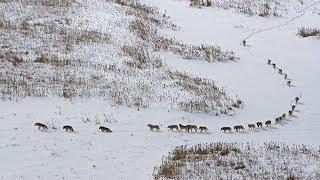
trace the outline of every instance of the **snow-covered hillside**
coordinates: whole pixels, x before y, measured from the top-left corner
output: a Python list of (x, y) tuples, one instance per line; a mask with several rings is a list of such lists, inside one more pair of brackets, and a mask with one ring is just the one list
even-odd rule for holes
[[(259, 16), (258, 5), (252, 3), (245, 6), (253, 10), (251, 14), (243, 13), (232, 6), (225, 8), (228, 3), (235, 5), (241, 1), (219, 1), (220, 5), (215, 3), (209, 7), (190, 7), (188, 1), (166, 0), (118, 1), (66, 0), (42, 1), (28, 0), (15, 1), (1, 0), (0, 5), (0, 83), (1, 94), (0, 109), (0, 159), (4, 160), (0, 167), (0, 179), (153, 179), (153, 167), (160, 164), (163, 156), (178, 145), (193, 145), (206, 142), (248, 142), (258, 145), (268, 141), (284, 142), (290, 144), (306, 144), (319, 149), (320, 113), (318, 109), (320, 86), (318, 82), (320, 63), (320, 40), (312, 37), (302, 38), (297, 35), (299, 28), (304, 27), (320, 28), (320, 3), (315, 0), (270, 2), (281, 7), (277, 16)], [(167, 126), (172, 124), (192, 124), (208, 127), (208, 133), (175, 131), (167, 131)], [(301, 98), (292, 116), (275, 125), (275, 118), (291, 109), (296, 96)], [(249, 131), (247, 127), (249, 123), (263, 122), (272, 120), (272, 126)], [(219, 129), (224, 126), (232, 127), (236, 125), (245, 125), (246, 131), (225, 133)], [(40, 131), (33, 125), (37, 122), (44, 123), (49, 127), (49, 131)], [(158, 124), (161, 130), (157, 132), (150, 132), (147, 124)], [(62, 128), (65, 124), (74, 127), (75, 133), (64, 132)], [(283, 76), (277, 72), (280, 67), (292, 83), (289, 87)], [(111, 129), (113, 133), (101, 133), (98, 126), (105, 126)], [(276, 64), (277, 70), (267, 64), (268, 58)], [(245, 38), (246, 46), (241, 45)]]

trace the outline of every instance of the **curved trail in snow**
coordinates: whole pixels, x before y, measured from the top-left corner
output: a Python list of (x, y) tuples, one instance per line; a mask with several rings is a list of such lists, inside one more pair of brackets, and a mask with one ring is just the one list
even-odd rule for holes
[(254, 35), (259, 33), (275, 29), (288, 25), (289, 23), (294, 21), (294, 20), (298, 19), (303, 16), (305, 15), (305, 14), (309, 9), (310, 8), (319, 4), (320, 4), (320, 1), (317, 2), (312, 4), (308, 6), (307, 6), (303, 9), (301, 14), (290, 19), (279, 25), (264, 29), (253, 32), (246, 37), (245, 36), (244, 40), (248, 39)]
[[(305, 15), (308, 10), (312, 7), (316, 6), (316, 5), (320, 4), (320, 1), (317, 2), (307, 6), (303, 9), (301, 14), (294, 17), (290, 19), (279, 25), (278, 25), (268, 28), (256, 31), (253, 32), (243, 39), (246, 40), (252, 37), (257, 34), (268, 31), (273, 30), (278, 28), (283, 27), (296, 20), (300, 18)], [(254, 53), (250, 51), (250, 49), (245, 48), (252, 56), (257, 58), (261, 58), (262, 57), (257, 57)], [(295, 129), (295, 131), (297, 130), (308, 131), (312, 131), (312, 129)], [(302, 96), (302, 89), (301, 91), (300, 89), (299, 94), (300, 100)], [(274, 130), (277, 131), (292, 131), (293, 129), (289, 130)]]

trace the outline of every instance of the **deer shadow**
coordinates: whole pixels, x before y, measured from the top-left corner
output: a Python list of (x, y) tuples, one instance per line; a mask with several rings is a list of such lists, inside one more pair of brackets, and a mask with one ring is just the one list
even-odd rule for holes
[(163, 131), (161, 130), (157, 131), (150, 131), (148, 132), (157, 133), (163, 133)]
[(226, 134), (236, 134), (236, 132), (232, 131), (229, 131), (225, 132), (222, 133)]
[(247, 134), (251, 132), (246, 131), (239, 131), (238, 133), (243, 134)]
[(298, 115), (291, 115), (291, 118), (295, 118), (295, 119), (300, 117), (296, 116)]

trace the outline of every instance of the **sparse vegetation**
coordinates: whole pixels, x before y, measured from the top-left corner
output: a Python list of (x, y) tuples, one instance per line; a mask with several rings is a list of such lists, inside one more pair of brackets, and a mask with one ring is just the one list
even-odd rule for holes
[(200, 60), (204, 60), (208, 62), (213, 62), (217, 61), (221, 62), (234, 61), (238, 59), (232, 51), (222, 51), (220, 47), (218, 46), (200, 45), (201, 46), (183, 44), (172, 39), (170, 39), (163, 37), (156, 37), (158, 38), (154, 39), (154, 44), (153, 44), (155, 51), (160, 51), (171, 52), (179, 55), (183, 57), (181, 58), (187, 59)]
[(212, 6), (212, 1), (210, 0), (189, 0), (190, 2), (190, 6), (195, 7), (207, 6), (206, 7)]
[(217, 143), (199, 144), (190, 147), (184, 146), (180, 146), (173, 149), (169, 154), (169, 155), (163, 158), (161, 165), (154, 168), (154, 178), (157, 179), (249, 179), (314, 179), (318, 179), (320, 176), (320, 170), (319, 166), (320, 158), (320, 153), (319, 149), (315, 149), (304, 145), (289, 145), (281, 143), (277, 143), (273, 142), (265, 143), (261, 146), (248, 143), (229, 143), (215, 142)]
[[(78, 18), (70, 17), (71, 11), (79, 11), (84, 4), (66, 0), (62, 1), (44, 1), (20, 1), (14, 2), (35, 9), (31, 14), (27, 8), (20, 11), (13, 11), (14, 6), (7, 1), (6, 8), (0, 10), (6, 13), (0, 15), (0, 29), (3, 36), (0, 41), (2, 45), (0, 52), (0, 82), (1, 100), (15, 100), (29, 96), (36, 97), (44, 97), (52, 95), (69, 99), (78, 98), (100, 98), (116, 105), (124, 105), (136, 108), (146, 108), (155, 102), (168, 102), (172, 108), (178, 107), (186, 111), (214, 112), (218, 113), (222, 112), (227, 114), (235, 100), (227, 97), (224, 90), (220, 89), (210, 80), (189, 76), (188, 74), (169, 70), (159, 57), (155, 57), (154, 51), (163, 51), (176, 53), (187, 59), (196, 59), (211, 62), (217, 61), (224, 62), (237, 59), (232, 52), (222, 52), (220, 48), (206, 45), (192, 46), (163, 38), (159, 38), (157, 31), (160, 28), (177, 28), (167, 17), (160, 15), (156, 8), (144, 5), (137, 1), (127, 0), (118, 0), (113, 3), (109, 2), (110, 6), (115, 7), (122, 18), (111, 23), (116, 24), (117, 30), (101, 30), (89, 28), (84, 24), (94, 20), (84, 17)], [(104, 55), (100, 62), (94, 57)], [(97, 52), (96, 47), (101, 47), (102, 52)], [(124, 31), (124, 33), (112, 34), (117, 31)], [(9, 16), (16, 16), (15, 20), (10, 19)], [(83, 52), (89, 48), (88, 55)]]
[[(191, 93), (191, 96), (195, 98), (179, 101), (178, 102), (178, 106), (182, 109), (189, 112), (204, 112), (208, 113), (213, 111), (218, 112), (221, 110), (221, 113), (223, 113), (222, 109), (226, 111), (227, 115), (230, 110), (232, 111), (231, 105), (234, 103), (233, 100), (226, 98), (224, 90), (218, 88), (213, 81), (203, 78), (196, 77), (192, 77), (184, 73), (169, 71), (169, 75), (172, 80), (175, 81), (175, 85), (184, 90)], [(226, 101), (229, 104), (225, 104)]]
[(298, 29), (298, 35), (303, 38), (313, 36), (313, 37), (317, 37), (320, 38), (320, 29), (316, 28), (310, 28), (302, 27)]
[[(214, 1), (208, 0), (187, 0), (190, 6), (193, 7), (198, 7), (198, 8), (211, 6), (220, 8), (228, 10), (229, 9), (233, 9), (238, 12), (244, 14), (251, 16), (256, 15), (263, 17), (269, 17), (271, 16), (276, 17), (280, 17), (286, 14), (288, 10), (287, 3), (291, 1), (268, 0), (267, 1), (263, 0), (249, 0), (245, 1), (239, 0), (218, 0)], [(304, 3), (299, 3), (295, 2), (293, 3), (297, 3), (297, 7), (301, 6)]]

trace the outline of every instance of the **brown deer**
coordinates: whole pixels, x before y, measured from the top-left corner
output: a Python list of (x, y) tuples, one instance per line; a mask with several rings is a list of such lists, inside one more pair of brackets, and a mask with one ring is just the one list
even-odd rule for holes
[(281, 120), (278, 116), (276, 119), (275, 117), (275, 123), (277, 124), (281, 122)]
[(67, 125), (63, 126), (63, 128), (65, 131), (74, 132), (74, 130), (71, 126)]
[(234, 126), (234, 128), (236, 131), (243, 130), (243, 132), (245, 128), (241, 125), (236, 125), (238, 126)]
[(269, 65), (271, 65), (271, 60), (268, 60), (267, 63)]
[(246, 44), (246, 40), (243, 40), (242, 43), (242, 44), (245, 48)]
[(250, 130), (254, 130), (255, 129), (255, 125), (253, 124), (248, 124), (249, 131)]
[(270, 120), (265, 122), (266, 127), (270, 127), (271, 125), (271, 121)]
[(160, 131), (160, 127), (157, 125), (148, 124), (147, 126), (150, 128), (150, 131), (154, 131), (155, 130)]
[(230, 127), (222, 127), (221, 130), (225, 132), (227, 131), (231, 132), (232, 128)]
[(285, 120), (286, 116), (285, 112), (283, 115), (282, 113), (282, 119)]
[(39, 130), (43, 130), (47, 131), (48, 129), (48, 128), (45, 124), (39, 123), (35, 123), (35, 127), (36, 125)]
[(263, 127), (263, 123), (261, 122), (257, 122), (256, 125), (257, 123), (257, 128), (262, 128)]
[(187, 131), (188, 131), (188, 130), (187, 126), (180, 124), (179, 125), (181, 132), (182, 130)]
[(186, 125), (188, 133), (190, 130), (192, 132), (193, 129), (196, 133), (198, 129), (199, 128), (195, 125)]
[(103, 132), (112, 132), (109, 128), (102, 126), (100, 126), (99, 129)]
[(167, 129), (173, 131), (174, 130), (178, 131), (179, 129), (178, 125), (170, 125), (166, 128), (169, 128)]
[(200, 126), (199, 128), (200, 132), (208, 132), (208, 128), (204, 126)]

